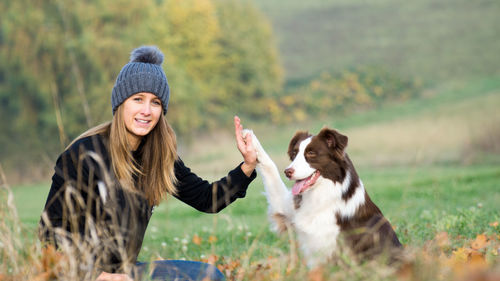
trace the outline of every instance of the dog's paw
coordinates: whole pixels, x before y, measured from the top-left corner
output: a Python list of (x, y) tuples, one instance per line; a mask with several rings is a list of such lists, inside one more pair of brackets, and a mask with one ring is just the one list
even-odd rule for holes
[(245, 138), (251, 136), (253, 146), (257, 154), (257, 159), (260, 166), (264, 166), (271, 165), (272, 161), (263, 148), (259, 141), (255, 135), (252, 130), (244, 129), (246, 130), (243, 130), (242, 134)]
[(254, 147), (258, 154), (261, 151), (263, 151), (263, 149), (259, 141), (255, 135), (252, 130), (246, 129), (245, 128), (242, 132), (242, 134), (244, 138), (251, 137), (252, 139), (252, 143)]
[(243, 129), (242, 131), (242, 135), (245, 139), (249, 134), (252, 135), (253, 133), (253, 131), (249, 129)]

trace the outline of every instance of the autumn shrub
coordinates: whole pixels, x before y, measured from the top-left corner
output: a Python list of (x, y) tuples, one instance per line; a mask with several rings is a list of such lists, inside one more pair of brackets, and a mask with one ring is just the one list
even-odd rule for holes
[(268, 112), (274, 122), (288, 122), (296, 120), (302, 121), (311, 118), (330, 116), (343, 116), (353, 112), (375, 108), (385, 103), (400, 103), (419, 96), (424, 88), (424, 82), (417, 78), (410, 78), (399, 75), (381, 67), (363, 66), (345, 70), (339, 73), (324, 72), (306, 84), (293, 89), (281, 95), (274, 100), (270, 99), (266, 101)]

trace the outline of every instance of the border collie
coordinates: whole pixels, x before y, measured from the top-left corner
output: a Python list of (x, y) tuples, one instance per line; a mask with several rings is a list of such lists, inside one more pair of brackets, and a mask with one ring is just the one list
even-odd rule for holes
[[(275, 164), (264, 150), (252, 131), (244, 130), (245, 135), (251, 134), (253, 143), (257, 153), (258, 161), (257, 170), (262, 177), (268, 202), (269, 217), (274, 230), (280, 233), (291, 227), (295, 232), (299, 246), (310, 269), (326, 263), (334, 258), (339, 248), (346, 249), (362, 260), (372, 258), (383, 253), (392, 261), (398, 251), (402, 247), (391, 225), (368, 195), (353, 165), (345, 151), (348, 141), (347, 137), (332, 129), (324, 128), (316, 137), (304, 131), (297, 132), (290, 142), (288, 152), (291, 163), (285, 170), (286, 177), (296, 182), (290, 191), (284, 184)], [(338, 247), (344, 245), (348, 247)]]

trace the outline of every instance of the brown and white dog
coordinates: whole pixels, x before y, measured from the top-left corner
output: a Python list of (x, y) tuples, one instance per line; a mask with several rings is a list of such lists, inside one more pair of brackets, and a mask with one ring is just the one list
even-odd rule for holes
[(298, 131), (289, 143), (288, 154), (292, 162), (285, 170), (285, 175), (291, 180), (296, 181), (290, 191), (283, 182), (275, 164), (264, 150), (252, 131), (245, 129), (244, 134), (251, 134), (254, 147), (257, 152), (258, 162), (257, 169), (263, 180), (269, 205), (268, 214), (275, 231), (282, 232), (289, 227), (295, 231), (298, 243), (307, 264), (311, 268), (324, 264), (334, 258), (341, 242), (354, 254), (362, 259), (371, 258), (382, 253), (387, 253), (391, 257), (401, 245), (389, 222), (384, 217), (380, 210), (369, 197), (353, 165), (345, 151), (348, 141), (347, 137), (332, 129), (324, 128), (315, 137), (304, 131)]

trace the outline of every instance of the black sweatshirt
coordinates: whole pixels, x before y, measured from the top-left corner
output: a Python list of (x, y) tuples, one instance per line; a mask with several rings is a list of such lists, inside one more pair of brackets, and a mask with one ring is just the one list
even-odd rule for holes
[[(51, 186), (40, 223), (40, 239), (60, 247), (62, 236), (73, 245), (82, 246), (83, 252), (90, 250), (96, 264), (103, 270), (113, 272), (120, 271), (124, 262), (135, 264), (153, 208), (140, 192), (129, 191), (116, 184), (111, 168), (110, 158), (105, 138), (101, 134), (80, 139), (60, 155), (57, 160)], [(215, 213), (223, 209), (235, 200), (245, 196), (248, 185), (256, 176), (255, 170), (249, 178), (243, 172), (239, 166), (218, 181), (210, 183), (195, 175), (179, 158), (175, 163), (174, 169), (177, 180), (175, 197), (202, 212)], [(141, 164), (141, 145), (133, 154), (135, 161)], [(45, 213), (50, 225), (44, 218)]]

